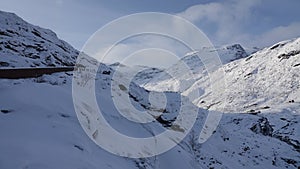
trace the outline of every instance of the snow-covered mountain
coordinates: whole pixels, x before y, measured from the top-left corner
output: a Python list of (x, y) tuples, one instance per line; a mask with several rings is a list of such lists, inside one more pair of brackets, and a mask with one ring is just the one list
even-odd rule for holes
[[(174, 91), (179, 89), (184, 93), (166, 91), (162, 88), (150, 90), (133, 83), (127, 88), (121, 84), (125, 81), (119, 80), (119, 84), (112, 81), (117, 65), (110, 65), (100, 64), (95, 81), (97, 99), (105, 117), (113, 127), (124, 134), (139, 137), (145, 137), (160, 133), (165, 130), (181, 130), (173, 124), (174, 119), (181, 106), (188, 110), (198, 109), (198, 115), (196, 121), (188, 135), (177, 146), (163, 154), (149, 158), (140, 158), (134, 159), (117, 156), (110, 153), (97, 146), (84, 132), (78, 121), (72, 100), (72, 74), (58, 73), (30, 79), (0, 79), (0, 168), (23, 168), (32, 169), (47, 168), (51, 169), (56, 168), (72, 169), (90, 168), (117, 169), (121, 168), (156, 169), (172, 168), (176, 169), (221, 168), (300, 168), (300, 132), (299, 75), (299, 60), (300, 38), (278, 43), (269, 48), (264, 49), (248, 57), (237, 60), (224, 65), (227, 91), (216, 96), (209, 95), (210, 85), (209, 78), (203, 66), (195, 61), (193, 55), (186, 56), (184, 60), (193, 67), (192, 71), (197, 82), (190, 85), (189, 78), (184, 75), (177, 79), (178, 86), (173, 87)], [(60, 40), (50, 31), (29, 24), (13, 14), (1, 12), (0, 19), (1, 40), (1, 61), (2, 67), (40, 67), (73, 65), (78, 52), (66, 43)], [(125, 105), (130, 104), (138, 109), (163, 114), (148, 124), (137, 124), (126, 119), (115, 109), (110, 91), (113, 84), (115, 89), (120, 89), (117, 93)], [(210, 109), (223, 110), (219, 105), (220, 100), (226, 103), (226, 112), (223, 116), (218, 127), (210, 138), (201, 145), (198, 141), (199, 135)], [(134, 78), (134, 82), (141, 84), (148, 84), (148, 79), (156, 79), (161, 70), (148, 68)], [(192, 94), (194, 90), (202, 90), (202, 96), (189, 102), (185, 97)], [(38, 30), (43, 36), (45, 43), (40, 43), (40, 37), (31, 32), (22, 31), (23, 26), (29, 30)], [(52, 61), (48, 63), (44, 52), (59, 53), (59, 59), (51, 55)], [(167, 81), (157, 80), (157, 86), (162, 84), (170, 86), (175, 83), (167, 77)], [(23, 44), (44, 44), (45, 52), (40, 50)], [(166, 107), (161, 107), (161, 94), (167, 98)], [(23, 52), (31, 50), (41, 58), (30, 58), (30, 54)], [(69, 51), (68, 53), (56, 44), (65, 44)], [(118, 80), (126, 76), (119, 72)], [(2, 22), (9, 22), (10, 26), (3, 26)], [(122, 95), (130, 97), (129, 103)], [(17, 45), (11, 45), (8, 41), (14, 41)], [(61, 75), (65, 81), (59, 84)], [(175, 69), (179, 68), (175, 65), (169, 69)], [(12, 32), (17, 35), (5, 35)], [(114, 143), (120, 140), (110, 140)], [(184, 105), (180, 105), (185, 98)]]
[(57, 35), (52, 31), (48, 29), (41, 28), (28, 23), (13, 13), (9, 13), (0, 11), (0, 67), (48, 67), (67, 66), (71, 66), (75, 64), (75, 60), (79, 52), (63, 40), (58, 39)]
[(195, 90), (203, 89), (205, 91), (201, 97), (194, 100), (196, 105), (203, 107), (213, 104), (212, 108), (216, 108), (220, 105), (225, 104), (225, 110), (229, 112), (236, 111), (247, 111), (259, 109), (266, 107), (277, 106), (275, 105), (292, 102), (300, 102), (299, 98), (300, 94), (300, 83), (299, 79), (300, 63), (300, 38), (282, 42), (281, 42), (257, 52), (244, 59), (238, 60), (225, 65), (224, 66), (226, 87), (224, 85), (224, 90), (226, 89), (226, 92), (221, 93), (213, 98), (207, 93), (210, 93), (208, 86), (210, 85), (209, 76), (202, 74), (202, 78), (183, 93), (187, 95)]
[[(208, 48), (201, 49), (210, 52), (215, 52), (215, 50), (218, 54), (222, 63), (225, 64), (235, 60), (247, 57), (250, 54), (254, 52), (255, 51), (251, 51), (251, 53), (249, 53), (239, 44), (234, 44), (230, 45), (225, 45), (220, 47)], [(193, 61), (192, 57), (199, 53), (198, 51), (192, 51), (194, 52), (187, 53), (184, 58), (180, 59), (187, 62), (189, 62)]]
[[(162, 91), (178, 91), (182, 92), (191, 86), (197, 79), (201, 78), (199, 72), (205, 72), (206, 69), (201, 60), (200, 60), (198, 55), (199, 53), (197, 50), (192, 52), (188, 53), (181, 59), (177, 63), (166, 70), (162, 71), (151, 79), (150, 78), (147, 82), (142, 84), (142, 86), (149, 90)], [(220, 60), (224, 65), (232, 61), (247, 57), (249, 55), (240, 44), (234, 44), (232, 45), (228, 45), (220, 47), (212, 48), (203, 48), (204, 51), (210, 53), (217, 52), (219, 56)], [(183, 71), (185, 64), (191, 72), (192, 77), (189, 71)], [(176, 78), (172, 78), (169, 73), (176, 74)]]

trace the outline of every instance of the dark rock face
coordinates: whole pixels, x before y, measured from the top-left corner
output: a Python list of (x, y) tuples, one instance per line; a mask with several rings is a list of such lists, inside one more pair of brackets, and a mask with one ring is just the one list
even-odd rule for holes
[(267, 118), (263, 117), (259, 119), (257, 123), (253, 125), (250, 129), (254, 132), (258, 134), (261, 134), (267, 136), (272, 136), (273, 132), (274, 131)]
[[(265, 136), (269, 136), (277, 139), (281, 141), (286, 143), (287, 144), (292, 146), (296, 151), (300, 152), (300, 142), (297, 140), (293, 139), (286, 135), (285, 134), (287, 133), (282, 133), (274, 130), (272, 126), (269, 122), (267, 118), (265, 117), (263, 117), (259, 119), (256, 124), (255, 124), (249, 129), (258, 134), (261, 134)], [(281, 128), (284, 128), (288, 126), (294, 122), (290, 122), (283, 127)], [(287, 119), (281, 118), (281, 120), (285, 120)]]
[(284, 59), (288, 59), (293, 56), (300, 54), (300, 51), (296, 50), (292, 50), (294, 51), (290, 51), (290, 52), (279, 55), (278, 58), (282, 60)]

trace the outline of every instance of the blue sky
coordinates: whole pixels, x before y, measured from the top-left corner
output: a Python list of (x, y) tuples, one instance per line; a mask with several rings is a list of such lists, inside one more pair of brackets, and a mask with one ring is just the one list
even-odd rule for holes
[(51, 1), (45, 0), (28, 0), (24, 1), (20, 0), (0, 0), (0, 10), (13, 12), (20, 16), (27, 21), (36, 25), (50, 29), (56, 32), (58, 36), (71, 44), (78, 49), (81, 49), (86, 40), (97, 30), (107, 23), (122, 16), (139, 12), (162, 12), (179, 15), (187, 19), (196, 25), (209, 37), (213, 44), (220, 45), (235, 43), (240, 43), (244, 46), (248, 47), (257, 46), (261, 47), (271, 45), (278, 41), (295, 37), (300, 36), (300, 2), (299, 0), (235, 0), (214, 1), (202, 0), (183, 0), (179, 1), (169, 0), (102, 0), (55, 0)]

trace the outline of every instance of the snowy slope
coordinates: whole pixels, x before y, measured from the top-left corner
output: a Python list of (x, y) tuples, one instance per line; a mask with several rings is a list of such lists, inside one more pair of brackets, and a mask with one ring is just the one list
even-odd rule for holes
[[(203, 64), (197, 55), (198, 55), (199, 51), (194, 51), (189, 53), (188, 53), (178, 62), (163, 72), (160, 73), (146, 83), (142, 85), (144, 87), (149, 90), (162, 91), (178, 91), (182, 92), (192, 85), (197, 79), (202, 78), (199, 76), (200, 72), (204, 72), (205, 68)], [(219, 56), (222, 63), (225, 64), (235, 60), (247, 57), (248, 55), (241, 45), (237, 44), (229, 45), (218, 47), (212, 49), (208, 48), (202, 49), (208, 52), (218, 52)], [(186, 65), (191, 72), (192, 76), (187, 71), (183, 71), (185, 66)], [(176, 78), (172, 78), (169, 73), (176, 74)]]
[[(31, 169), (46, 168), (64, 168), (68, 169), (75, 168), (113, 168), (117, 169), (122, 168), (143, 168), (144, 165), (147, 168), (168, 168), (168, 166), (174, 166), (171, 168), (198, 168), (201, 164), (197, 164), (191, 155), (189, 149), (184, 149), (178, 146), (160, 157), (156, 157), (147, 159), (134, 159), (122, 158), (112, 154), (100, 148), (88, 138), (79, 124), (73, 106), (72, 99), (71, 84), (53, 85), (46, 83), (36, 83), (30, 80), (3, 80), (1, 82), (1, 92), (0, 103), (1, 107), (0, 120), (0, 133), (1, 137), (0, 144), (0, 168), (27, 168)], [(104, 92), (109, 92), (107, 75), (101, 75), (101, 79), (96, 82), (100, 86), (97, 92), (100, 103), (104, 104), (104, 112), (108, 121), (117, 129), (126, 134), (134, 136), (148, 136), (155, 132), (159, 132), (163, 129), (163, 125), (158, 122), (147, 125), (137, 125), (124, 119), (117, 111), (113, 109), (111, 102), (111, 96)], [(182, 162), (172, 164), (171, 162), (180, 160)], [(135, 89), (135, 92), (144, 92), (139, 89)], [(138, 106), (138, 102), (133, 104)]]
[[(1, 92), (0, 103), (1, 107), (0, 120), (0, 147), (1, 151), (0, 156), (0, 168), (27, 168), (31, 169), (44, 168), (129, 168), (146, 168), (153, 169), (158, 168), (162, 169), (171, 168), (179, 169), (184, 168), (259, 168), (297, 168), (299, 164), (299, 139), (300, 135), (299, 128), (299, 104), (292, 104), (275, 109), (264, 110), (260, 113), (242, 114), (224, 114), (219, 126), (213, 136), (203, 144), (198, 144), (198, 137), (206, 115), (206, 110), (199, 109), (199, 114), (196, 122), (190, 134), (176, 147), (164, 154), (150, 158), (138, 159), (123, 158), (113, 155), (98, 147), (89, 139), (80, 126), (73, 108), (70, 83), (58, 85), (53, 85), (46, 83), (36, 83), (30, 80), (2, 80), (1, 81)], [(102, 72), (112, 70), (104, 66), (99, 73), (97, 82), (97, 95), (100, 105), (105, 105), (104, 112), (107, 119), (113, 127), (128, 135), (139, 137), (148, 136), (152, 133), (158, 133), (164, 129), (162, 123), (157, 122), (143, 125), (129, 122), (111, 107), (110, 86), (110, 76)], [(149, 105), (147, 101), (143, 99), (147, 92), (137, 87), (129, 91), (140, 101), (131, 104), (141, 107)], [(176, 102), (176, 92), (170, 95), (172, 99)], [(172, 105), (169, 109), (176, 111)]]
[(299, 67), (300, 59), (300, 38), (299, 38), (288, 41), (280, 42), (268, 48), (262, 50), (253, 54), (247, 58), (232, 62), (224, 66), (225, 73), (226, 89), (224, 85), (225, 92), (219, 94), (212, 97), (207, 93), (210, 93), (208, 86), (210, 85), (209, 77), (204, 75), (202, 79), (195, 83), (189, 89), (185, 91), (185, 95), (187, 95), (195, 90), (199, 90), (199, 88), (205, 90), (203, 96), (199, 98), (195, 98), (194, 103), (201, 107), (206, 107), (213, 104), (212, 108), (216, 108), (223, 103), (225, 104), (225, 111), (231, 112), (234, 111), (248, 111), (275, 106), (279, 104), (293, 102), (299, 103), (300, 87), (299, 77), (300, 65)]
[[(28, 168), (32, 169), (43, 168), (145, 168), (153, 169), (158, 168), (164, 169), (169, 168), (207, 168), (211, 167), (220, 168), (295, 168), (299, 165), (299, 114), (299, 104), (291, 104), (292, 106), (269, 110), (264, 110), (260, 113), (242, 114), (224, 114), (220, 124), (214, 135), (204, 144), (198, 144), (198, 136), (206, 116), (206, 110), (199, 109), (199, 114), (196, 122), (190, 134), (176, 147), (164, 154), (150, 158), (138, 159), (123, 158), (113, 155), (98, 147), (89, 139), (80, 126), (73, 108), (70, 83), (59, 85), (52, 85), (45, 83), (36, 83), (30, 80), (6, 80), (2, 79), (0, 89), (2, 94), (0, 98), (1, 111), (0, 116), (0, 131), (1, 137), (0, 148), (4, 153), (0, 153), (0, 168)], [(129, 122), (111, 107), (110, 86), (110, 75), (102, 73), (111, 69), (103, 66), (96, 82), (99, 87), (96, 92), (100, 105), (104, 105), (104, 114), (112, 126), (125, 134), (138, 137), (148, 136), (152, 133), (158, 133), (165, 128), (160, 122), (142, 125)], [(137, 87), (129, 91), (140, 101), (131, 104), (141, 107), (149, 104), (144, 98), (147, 92)], [(172, 99), (176, 102), (176, 92), (170, 95)], [(169, 109), (176, 111), (172, 105)]]
[[(200, 90), (204, 92), (201, 98), (195, 98), (193, 104), (186, 99), (182, 94), (175, 92), (155, 92), (147, 90), (134, 83), (130, 83), (130, 88), (124, 88), (121, 84), (126, 82), (126, 74), (119, 73), (120, 78), (125, 77), (124, 81), (120, 80), (118, 84), (112, 84), (112, 79), (116, 65), (107, 66), (101, 63), (96, 78), (96, 95), (98, 103), (103, 109), (104, 116), (114, 128), (127, 135), (138, 137), (145, 137), (160, 133), (165, 130), (174, 130), (173, 120), (179, 110), (180, 96), (185, 99), (183, 107), (189, 110), (198, 108), (198, 116), (192, 129), (180, 144), (169, 151), (160, 155), (149, 158), (132, 159), (119, 157), (108, 152), (97, 146), (84, 132), (78, 121), (72, 100), (72, 74), (58, 73), (31, 79), (20, 79), (14, 80), (0, 79), (0, 168), (20, 168), (35, 169), (46, 168), (81, 169), (86, 168), (117, 169), (121, 168), (128, 169), (136, 168), (141, 169), (163, 169), (172, 168), (176, 169), (221, 168), (299, 168), (300, 154), (299, 78), (298, 74), (299, 70), (299, 38), (291, 41), (282, 42), (256, 53), (245, 59), (237, 60), (225, 65), (227, 83), (229, 87), (225, 94), (219, 94), (216, 99), (208, 94), (210, 84), (204, 68), (189, 60), (190, 64), (194, 64), (193, 73), (197, 78), (197, 82), (191, 86), (188, 77), (186, 80), (188, 85), (183, 86), (184, 95), (190, 95), (195, 90)], [(161, 117), (148, 124), (136, 124), (125, 119), (114, 107), (111, 94), (111, 85), (121, 90), (117, 92), (125, 105), (131, 104), (138, 109), (161, 113), (161, 97), (155, 97), (151, 99), (150, 94), (165, 95), (168, 101)], [(207, 142), (199, 144), (198, 139), (201, 129), (208, 114), (207, 106), (217, 100), (224, 101), (231, 96), (238, 97), (226, 106), (228, 112), (224, 114), (217, 129)], [(12, 54), (5, 55), (2, 66), (36, 66), (33, 61), (39, 63), (41, 67), (48, 66), (43, 57), (32, 59), (27, 55), (23, 56), (21, 50)], [(66, 44), (70, 50), (69, 54), (62, 51), (54, 44), (65, 43), (50, 35), (47, 51), (56, 51), (65, 56), (65, 61), (57, 63), (54, 56), (54, 66), (64, 66), (74, 62), (76, 50)], [(17, 36), (5, 36), (0, 42), (7, 42), (13, 39), (17, 43), (25, 42), (32, 43), (39, 38), (25, 32)], [(13, 14), (1, 12), (1, 21), (7, 22), (12, 17), (18, 21), (5, 28), (17, 33), (19, 22), (25, 23)], [(160, 71), (149, 68), (136, 77), (140, 84), (144, 84), (149, 79), (155, 79), (154, 74)], [(261, 96), (267, 100), (258, 100), (255, 94), (249, 92), (242, 84), (252, 87), (258, 88), (263, 85), (258, 91), (266, 91)], [(45, 30), (26, 23), (29, 30), (37, 29), (41, 31)], [(1, 51), (12, 52), (11, 47), (1, 46)], [(244, 108), (248, 104), (256, 101), (260, 101), (256, 105)], [(130, 95), (130, 103), (122, 95)], [(219, 109), (218, 104), (214, 104), (211, 109)], [(236, 96), (236, 91), (243, 94)], [(17, 45), (12, 48), (19, 49)], [(274, 84), (274, 88), (268, 87)], [(112, 140), (113, 143), (120, 140)]]
[(59, 39), (55, 33), (50, 30), (38, 27), (28, 23), (13, 13), (9, 13), (0, 11), (0, 67), (48, 67), (67, 66), (71, 66), (75, 64), (75, 60), (78, 54), (78, 51), (64, 41)]

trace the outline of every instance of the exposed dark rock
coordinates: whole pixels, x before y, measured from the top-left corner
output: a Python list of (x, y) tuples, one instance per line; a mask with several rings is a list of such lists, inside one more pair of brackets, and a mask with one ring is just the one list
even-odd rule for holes
[(111, 72), (109, 71), (103, 71), (102, 74), (110, 75)]
[(12, 112), (14, 110), (2, 109), (1, 111), (3, 114), (7, 114)]
[(163, 127), (171, 127), (173, 122), (177, 119), (175, 118), (169, 120), (165, 119), (164, 119), (162, 115), (161, 115), (157, 118), (156, 119), (157, 121), (163, 125)]
[(269, 48), (272, 50), (277, 48), (280, 47), (284, 46), (286, 44), (284, 44), (278, 43), (280, 44), (276, 44)]
[(41, 34), (38, 30), (34, 29), (31, 31), (35, 36), (41, 37)]
[(291, 100), (287, 102), (291, 103), (294, 103), (296, 101), (293, 100)]
[(9, 63), (5, 62), (0, 62), (0, 66), (3, 67), (8, 67), (9, 65)]
[(286, 162), (286, 163), (294, 166), (294, 167), (298, 167), (298, 169), (300, 168), (300, 166), (297, 166), (298, 162), (295, 160), (287, 158), (281, 158), (282, 160)]
[(298, 54), (300, 54), (300, 51), (294, 50), (292, 51), (291, 51), (286, 54), (285, 53), (278, 56), (279, 59), (283, 60), (284, 59), (288, 59), (292, 56), (294, 56)]
[(84, 150), (81, 146), (77, 145), (74, 145), (74, 147), (81, 151), (85, 151)]
[(273, 137), (278, 139), (292, 146), (296, 151), (300, 152), (300, 142), (298, 140), (294, 140), (290, 138), (287, 136), (283, 136), (279, 134), (274, 134)]
[(263, 117), (259, 119), (257, 123), (253, 125), (250, 129), (254, 132), (258, 134), (261, 134), (267, 136), (272, 136), (274, 130), (270, 124), (267, 118)]
[(66, 114), (61, 113), (59, 115), (64, 118), (69, 118), (71, 116)]

